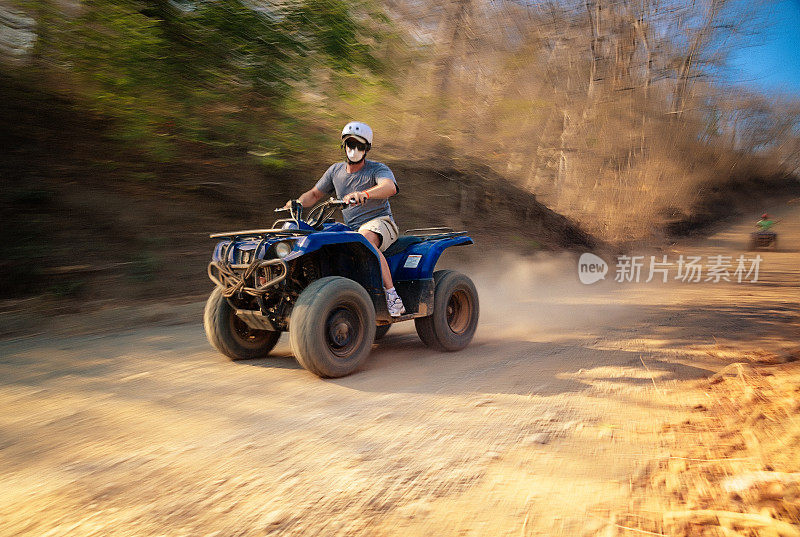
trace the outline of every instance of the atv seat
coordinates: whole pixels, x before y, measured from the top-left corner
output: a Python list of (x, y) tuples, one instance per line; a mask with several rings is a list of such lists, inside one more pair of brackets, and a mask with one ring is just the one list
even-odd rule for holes
[(383, 252), (384, 256), (387, 258), (402, 252), (412, 245), (426, 241), (425, 237), (423, 237), (412, 235), (401, 235), (398, 239)]

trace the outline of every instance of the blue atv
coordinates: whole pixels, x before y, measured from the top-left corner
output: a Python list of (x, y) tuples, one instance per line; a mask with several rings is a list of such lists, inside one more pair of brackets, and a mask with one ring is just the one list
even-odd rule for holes
[(335, 212), (346, 205), (343, 201), (332, 198), (314, 207), (303, 219), (303, 208), (297, 201), (280, 211), (289, 211), (289, 218), (278, 219), (270, 229), (249, 230), (212, 234), (211, 238), (219, 239), (208, 267), (208, 276), (217, 285), (206, 303), (204, 324), (209, 343), (232, 360), (266, 357), (274, 347), (283, 331), (289, 331), (291, 347), (298, 361), (303, 367), (321, 377), (340, 377), (350, 374), (363, 364), (375, 340), (384, 335), (392, 324), (413, 319), (419, 336), (428, 347), (444, 351), (459, 351), (470, 343), (477, 327), (479, 312), (478, 295), (473, 282), (463, 274), (448, 270), (433, 271), (438, 260), (445, 248), (474, 243), (465, 233), (446, 228), (410, 229), (384, 252), (398, 292), (408, 312), (400, 317), (389, 316), (377, 252), (362, 235), (331, 219)]

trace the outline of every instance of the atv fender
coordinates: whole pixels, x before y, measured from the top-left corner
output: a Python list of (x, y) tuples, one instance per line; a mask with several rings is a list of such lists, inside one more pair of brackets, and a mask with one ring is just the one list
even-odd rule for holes
[(361, 234), (354, 231), (348, 232), (340, 232), (319, 232), (300, 238), (296, 243), (294, 250), (283, 259), (288, 262), (298, 257), (314, 252), (325, 246), (337, 244), (352, 243), (357, 243), (367, 248), (377, 264), (379, 261), (377, 254), (373, 249), (371, 244)]
[(440, 256), (448, 247), (474, 244), (473, 238), (466, 236), (424, 241), (410, 246), (403, 251), (387, 259), (394, 280), (428, 280), (433, 278), (433, 272)]

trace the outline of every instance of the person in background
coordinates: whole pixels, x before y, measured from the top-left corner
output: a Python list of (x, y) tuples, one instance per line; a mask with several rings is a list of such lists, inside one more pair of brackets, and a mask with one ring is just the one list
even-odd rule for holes
[(767, 213), (763, 213), (760, 219), (756, 224), (760, 232), (766, 232), (771, 231), (771, 228), (779, 221), (772, 220)]

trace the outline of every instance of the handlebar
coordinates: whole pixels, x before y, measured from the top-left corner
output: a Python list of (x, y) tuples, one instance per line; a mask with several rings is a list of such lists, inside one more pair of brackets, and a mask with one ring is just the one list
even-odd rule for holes
[[(349, 205), (354, 205), (358, 203), (354, 200), (348, 202), (343, 201), (345, 200), (337, 199), (332, 197), (321, 205), (324, 205), (336, 207), (343, 207)], [(302, 208), (301, 204), (297, 200), (292, 200), (291, 206), (287, 207), (286, 206), (279, 208), (274, 209), (274, 212), (292, 212), (296, 208)]]
[[(336, 208), (343, 208), (349, 205), (353, 205), (357, 203), (354, 199), (349, 202), (331, 197), (326, 201), (318, 205), (311, 210), (304, 219), (303, 206), (298, 200), (291, 200), (287, 206), (275, 209), (274, 212), (289, 212), (290, 219), (298, 223), (303, 221), (310, 225), (315, 227), (320, 226), (326, 219), (330, 217)], [(278, 219), (276, 225), (283, 221)]]

